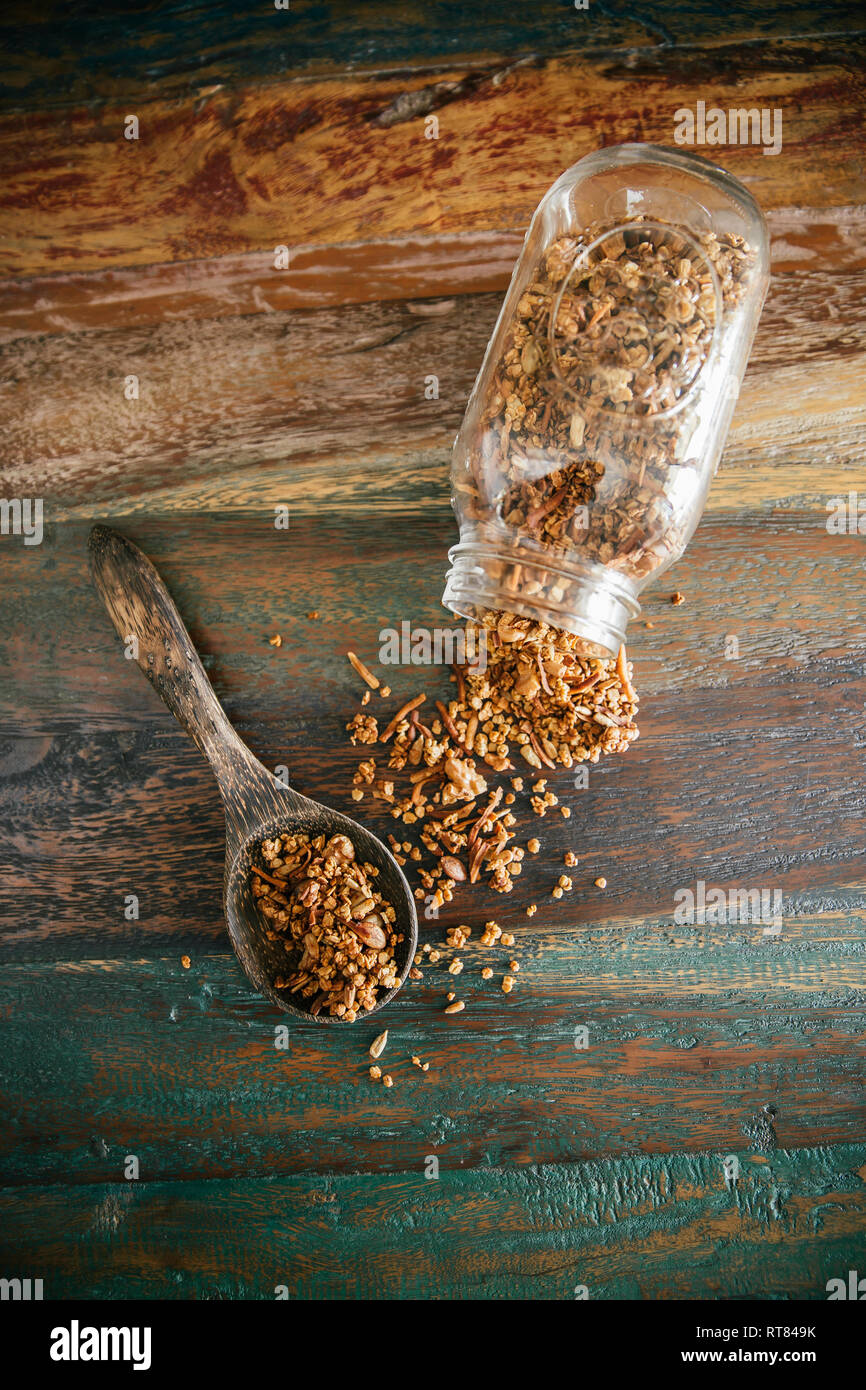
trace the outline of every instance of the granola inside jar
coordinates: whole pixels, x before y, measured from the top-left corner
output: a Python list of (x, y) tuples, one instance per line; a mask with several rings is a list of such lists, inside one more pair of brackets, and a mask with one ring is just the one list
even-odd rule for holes
[(729, 175), (701, 159), (653, 146), (627, 145), (591, 154), (563, 174), (542, 201), (533, 218), (454, 447), (452, 483), (461, 541), (453, 549), (443, 604), (465, 617), (483, 621), (486, 612), (504, 610), (574, 634), (600, 655), (618, 651), (643, 586), (682, 554), (698, 523), (722, 449), (767, 288), (768, 238), (763, 216), (748, 191)]

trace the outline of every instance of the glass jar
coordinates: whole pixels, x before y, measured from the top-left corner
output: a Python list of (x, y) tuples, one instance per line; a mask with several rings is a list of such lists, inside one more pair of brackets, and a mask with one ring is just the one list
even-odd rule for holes
[(443, 604), (463, 617), (480, 620), (486, 611), (505, 610), (577, 634), (597, 656), (618, 651), (644, 585), (681, 555), (698, 524), (722, 450), (768, 285), (770, 244), (762, 213), (748, 191), (725, 171), (699, 158), (652, 145), (627, 144), (591, 154), (561, 175), (535, 212), (454, 446), (452, 487), (461, 540), (452, 550)]

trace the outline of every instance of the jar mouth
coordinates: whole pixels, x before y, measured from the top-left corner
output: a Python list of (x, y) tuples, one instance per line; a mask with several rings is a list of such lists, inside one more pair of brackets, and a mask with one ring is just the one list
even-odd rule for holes
[(485, 611), (505, 610), (581, 637), (593, 648), (587, 655), (615, 656), (625, 641), (628, 622), (641, 611), (634, 586), (628, 578), (601, 565), (558, 557), (554, 562), (523, 548), (486, 539), (473, 538), (453, 546), (447, 554), (451, 563), (442, 600), (444, 606), (465, 619), (479, 621)]
[[(722, 293), (717, 273), (703, 250), (688, 230), (678, 225), (651, 220), (637, 215), (630, 220), (621, 221), (602, 232), (580, 251), (553, 300), (548, 321), (547, 338), (552, 372), (563, 391), (594, 415), (627, 427), (644, 426), (651, 422), (668, 420), (686, 409), (717, 363), (721, 348)], [(588, 400), (585, 391), (576, 389), (569, 380), (562, 366), (563, 347), (558, 345), (556, 336), (563, 300), (573, 286), (588, 275), (615, 261), (606, 259), (591, 265), (593, 255), (616, 238), (634, 237), (643, 232), (656, 233), (662, 242), (676, 240), (682, 243), (682, 250), (688, 260), (697, 262), (710, 284), (713, 298), (712, 329), (708, 350), (684, 386), (682, 393), (673, 405), (650, 411), (639, 410), (640, 399), (622, 403), (623, 409), (604, 406)], [(606, 363), (598, 354), (599, 341), (587, 338), (585, 349), (593, 371), (609, 372), (623, 369), (614, 362)], [(627, 316), (631, 305), (628, 296), (618, 305), (614, 303), (611, 313), (612, 319), (618, 318), (618, 326), (628, 332)], [(651, 343), (648, 358), (642, 367), (651, 366), (655, 357)], [(606, 331), (603, 326), (601, 332), (612, 333), (612, 322)], [(587, 335), (594, 326), (591, 322), (586, 329)], [(660, 304), (655, 311), (663, 318)]]

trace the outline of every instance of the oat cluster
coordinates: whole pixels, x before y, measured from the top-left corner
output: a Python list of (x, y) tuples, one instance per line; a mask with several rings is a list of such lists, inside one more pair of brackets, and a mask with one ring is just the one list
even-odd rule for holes
[[(525, 849), (515, 844), (515, 795), (526, 791), (532, 810), (541, 818), (556, 807), (566, 819), (570, 814), (547, 784), (545, 771), (598, 760), (601, 754), (624, 751), (639, 734), (636, 719), (638, 700), (624, 648), (615, 659), (590, 655), (580, 638), (538, 622), (501, 612), (485, 612), (472, 651), (487, 650), (486, 666), (454, 667), (455, 692), (448, 702), (433, 699), (429, 715), (425, 692), (404, 703), (381, 731), (354, 775), (352, 799), (381, 801), (408, 831), (388, 837), (398, 863), (414, 865), (420, 882), (414, 894), (438, 907), (452, 901), (456, 884), (486, 879), (496, 891), (508, 893), (521, 870)], [(354, 743), (360, 731), (358, 715), (346, 727)], [(523, 774), (542, 774), (525, 787)]]
[(314, 1017), (323, 1010), (349, 1023), (374, 1007), (379, 991), (393, 988), (399, 982), (395, 953), (402, 936), (395, 932), (396, 912), (375, 887), (378, 868), (357, 860), (352, 842), (346, 835), (319, 836), (311, 840), (306, 834), (285, 834), (263, 841), (259, 849), (263, 864), (251, 867), (251, 890), (265, 922), (268, 939), (284, 940), (293, 969), (273, 982), (276, 988), (310, 1001), (309, 1010)]

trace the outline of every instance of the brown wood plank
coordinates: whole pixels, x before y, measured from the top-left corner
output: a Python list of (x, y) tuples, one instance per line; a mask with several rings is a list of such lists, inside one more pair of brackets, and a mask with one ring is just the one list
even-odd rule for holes
[[(522, 244), (523, 229), (483, 232), (468, 230), (451, 236), (423, 235), (293, 251), (288, 270), (276, 272), (270, 253), (255, 252), (173, 264), (6, 279), (0, 283), (0, 343), (31, 334), (64, 334), (95, 328), (133, 328), (169, 322), (407, 299), (504, 292)], [(769, 211), (774, 302), (785, 296), (787, 312), (799, 321), (812, 309), (810, 288), (823, 280), (827, 291), (816, 302), (825, 306), (839, 279), (863, 270), (866, 263), (861, 209), (839, 207), (820, 211), (786, 208)], [(416, 305), (416, 312), (436, 315), (438, 304)]]
[[(736, 738), (740, 700), (732, 691), (714, 705), (720, 721), (696, 739), (648, 738), (623, 763), (592, 770), (589, 789), (573, 792), (567, 778), (550, 782), (573, 817), (548, 816), (541, 824), (519, 798), (519, 844), (536, 834), (544, 846), (507, 897), (485, 889), (458, 891), (446, 920), (471, 924), (477, 933), (489, 917), (522, 934), (528, 927), (525, 908), (536, 903), (539, 923), (564, 932), (576, 923), (608, 923), (612, 930), (646, 918), (674, 920), (677, 890), (704, 883), (727, 890), (740, 886), (780, 890), (795, 943), (800, 915), (866, 907), (866, 832), (861, 749), (838, 736), (816, 751), (814, 734), (792, 734), (755, 752), (755, 735)], [(8, 838), (0, 889), (2, 951), (11, 957), (112, 951), (223, 940), (221, 893), (223, 824), (216, 789), (195, 752), (168, 733), (12, 742), (3, 758), (0, 806)], [(356, 761), (339, 748), (336, 718), (328, 743), (310, 719), (292, 721), (292, 741), (244, 729), (253, 748), (270, 766), (288, 765), (299, 789), (363, 819), (380, 836), (394, 829), (385, 813), (353, 804), (348, 793)], [(656, 702), (648, 722), (696, 723), (708, 713), (698, 699)], [(568, 848), (580, 855), (573, 897), (555, 903), (550, 897)], [(794, 683), (768, 693), (764, 707), (768, 724), (808, 695)], [(862, 927), (857, 927), (862, 952), (850, 965), (849, 984), (863, 979)], [(139, 921), (126, 921), (124, 911), (128, 893), (138, 896)], [(608, 881), (604, 893), (593, 885), (600, 875)], [(761, 943), (761, 928), (748, 935)]]
[[(5, 442), (0, 481), (5, 496), (42, 495), (52, 520), (69, 514), (206, 507), (257, 510), (283, 503), (302, 510), (391, 508), (440, 509), (447, 504), (449, 449), (499, 308), (500, 295), (489, 294), (174, 321), (16, 337), (0, 350), (8, 385), (0, 406)], [(866, 254), (862, 225), (849, 208), (829, 222), (824, 214), (781, 218), (775, 230), (773, 279), (721, 471), (710, 494), (710, 509), (811, 501), (857, 486), (851, 470), (862, 462), (861, 438), (866, 416), (866, 354), (862, 317)], [(123, 384), (131, 373), (139, 378), (139, 400), (126, 401)], [(425, 399), (425, 381), (430, 372), (439, 377), (439, 399)]]
[[(136, 328), (195, 319), (229, 317), (401, 299), (443, 298), (464, 293), (503, 293), (524, 239), (521, 231), (494, 231), (446, 236), (408, 236), (392, 241), (371, 241), (329, 248), (302, 248), (293, 252), (287, 271), (275, 271), (272, 254), (259, 252), (152, 266), (7, 279), (0, 282), (0, 343), (31, 334), (55, 334), (110, 327)], [(416, 307), (418, 312), (437, 313), (436, 302)], [(840, 211), (839, 219), (844, 229), (854, 216)], [(837, 222), (824, 226), (835, 233)]]
[[(732, 173), (752, 187), (766, 210), (794, 205), (826, 208), (858, 203), (863, 182), (856, 156), (863, 139), (862, 41), (857, 35), (842, 43), (834, 37), (680, 50), (586, 57), (565, 54), (466, 82), (459, 68), (437, 75), (437, 83), (456, 83), (439, 110), (440, 138), (425, 139), (423, 113), (403, 119), (403, 106), (418, 112), (419, 92), (430, 85), (424, 76), (326, 78), (216, 93), (201, 100), (139, 102), (140, 139), (124, 139), (125, 106), (6, 115), (0, 121), (1, 210), (4, 233), (0, 273), (35, 275), (207, 258), (287, 247), (322, 246), (427, 233), (485, 232), (523, 227), (543, 192), (569, 163), (602, 145), (632, 140), (672, 143), (676, 110), (708, 95), (722, 107), (775, 107), (783, 110), (784, 156), (766, 158), (758, 147), (736, 145), (712, 150)], [(39, 230), (43, 218), (51, 221), (50, 240)]]
[[(214, 517), (202, 514), (124, 518), (117, 525), (153, 559), (177, 601), (231, 716), (248, 729), (283, 721), (283, 737), (292, 738), (292, 720), (347, 719), (354, 712), (362, 687), (344, 657), (350, 646), (375, 665), (383, 628), (398, 627), (403, 618), (428, 629), (449, 621), (439, 601), (456, 526), (444, 508), (436, 517), (405, 513), (353, 516), (302, 514), (288, 532), (276, 532), (269, 514)], [(837, 727), (851, 744), (863, 722), (856, 694), (845, 700), (845, 684), (861, 680), (866, 634), (861, 597), (863, 542), (859, 535), (828, 535), (825, 515), (790, 511), (766, 516), (722, 515), (706, 517), (682, 560), (644, 594), (644, 615), (630, 627), (629, 649), (645, 704), (642, 723), (647, 740), (659, 715), (653, 696), (703, 691), (708, 719), (720, 717), (712, 704), (731, 690), (741, 704), (744, 738), (773, 723), (762, 713), (762, 691), (783, 685), (788, 673), (809, 691), (807, 702), (788, 706), (774, 727), (833, 737)], [(50, 527), (41, 546), (27, 548), (19, 537), (2, 538), (4, 628), (0, 632), (0, 709), (7, 731), (22, 735), (166, 727), (164, 707), (123, 656), (90, 582), (86, 560), (87, 522)], [(396, 699), (428, 676), (427, 668), (398, 668), (388, 675)], [(724, 644), (729, 633), (739, 636), (739, 658), (726, 660)], [(687, 602), (672, 607), (669, 596), (679, 587)], [(267, 638), (279, 631), (283, 648), (269, 647)], [(676, 723), (660, 726), (673, 737)]]

